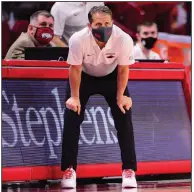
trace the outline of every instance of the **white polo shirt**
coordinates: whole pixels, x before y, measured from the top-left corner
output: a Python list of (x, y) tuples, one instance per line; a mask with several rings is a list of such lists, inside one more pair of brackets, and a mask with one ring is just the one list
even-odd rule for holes
[(85, 28), (79, 32), (77, 32), (70, 38), (69, 45), (69, 53), (67, 63), (71, 65), (81, 65), (82, 63), (82, 68), (84, 72), (92, 76), (105, 76), (113, 72), (117, 65), (130, 65), (134, 63), (134, 43), (131, 37), (126, 33), (116, 26), (114, 24), (111, 36), (108, 41), (106, 45), (103, 49), (100, 49), (95, 40), (91, 32), (88, 27)]
[(136, 60), (140, 59), (144, 59), (147, 60), (145, 59), (156, 60), (160, 60), (161, 58), (159, 54), (151, 50), (150, 49), (149, 55), (150, 56), (146, 57), (141, 48), (139, 44), (140, 43), (136, 43), (135, 47), (134, 48), (134, 52), (135, 58)]
[(92, 7), (97, 6), (102, 6), (105, 4), (102, 2), (56, 2), (53, 6), (51, 10), (51, 14), (52, 14), (55, 20), (54, 25), (54, 34), (64, 38), (64, 39), (68, 45), (69, 38), (76, 32), (81, 30), (87, 26), (88, 22), (88, 13)]

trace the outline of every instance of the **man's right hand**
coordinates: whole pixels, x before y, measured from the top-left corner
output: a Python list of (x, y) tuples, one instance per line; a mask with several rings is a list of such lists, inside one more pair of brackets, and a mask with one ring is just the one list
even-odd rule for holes
[(75, 112), (78, 112), (78, 115), (80, 115), (81, 108), (80, 99), (77, 97), (70, 97), (66, 102), (66, 107), (71, 110)]

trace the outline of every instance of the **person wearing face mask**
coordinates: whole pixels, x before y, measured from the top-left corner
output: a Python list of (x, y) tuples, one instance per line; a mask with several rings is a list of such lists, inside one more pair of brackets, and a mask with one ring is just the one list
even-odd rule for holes
[(158, 53), (157, 53), (151, 50), (154, 46), (157, 40), (158, 34), (157, 26), (156, 23), (152, 22), (147, 22), (146, 20), (146, 22), (139, 24), (137, 28), (137, 42), (135, 46), (134, 52), (135, 54), (135, 58), (136, 60), (141, 59), (141, 60), (144, 59), (155, 60), (159, 60), (161, 59)]
[(62, 147), (61, 169), (63, 172), (63, 178), (61, 182), (61, 188), (76, 188), (76, 175), (78, 148), (78, 143), (80, 132), (80, 125), (84, 119), (84, 111), (89, 97), (95, 94), (99, 94), (103, 96), (110, 107), (114, 121), (120, 147), (121, 151), (122, 169), (122, 187), (137, 187), (137, 183), (135, 177), (135, 172), (137, 168), (135, 148), (132, 119), (131, 121), (131, 111), (132, 101), (127, 88), (129, 73), (129, 65), (134, 64), (134, 44), (132, 38), (118, 27), (113, 25), (112, 14), (111, 10), (106, 6), (95, 6), (90, 11), (88, 15), (89, 23), (87, 27), (80, 31), (73, 34), (69, 41), (69, 53), (67, 62), (70, 66), (69, 71), (69, 87), (67, 88), (66, 99), (66, 109), (64, 115), (64, 125)]
[(52, 39), (54, 35), (53, 31), (54, 19), (52, 15), (49, 12), (42, 10), (34, 13), (30, 18), (30, 23), (29, 25), (26, 33), (21, 33), (21, 34), (18, 38), (12, 45), (8, 51), (6, 55), (5, 59), (17, 59), (22, 60), (25, 58), (24, 53), (24, 49), (27, 47), (39, 47), (48, 45)]

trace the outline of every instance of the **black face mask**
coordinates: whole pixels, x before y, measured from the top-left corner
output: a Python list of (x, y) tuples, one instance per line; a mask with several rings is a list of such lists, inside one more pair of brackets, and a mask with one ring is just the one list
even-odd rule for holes
[(156, 43), (157, 39), (158, 38), (149, 37), (147, 38), (142, 38), (141, 41), (143, 45), (146, 49), (152, 49), (153, 48), (155, 43)]
[(107, 42), (110, 37), (112, 33), (112, 26), (110, 27), (101, 27), (97, 29), (93, 29), (92, 27), (92, 33), (93, 35), (98, 41), (103, 42)]

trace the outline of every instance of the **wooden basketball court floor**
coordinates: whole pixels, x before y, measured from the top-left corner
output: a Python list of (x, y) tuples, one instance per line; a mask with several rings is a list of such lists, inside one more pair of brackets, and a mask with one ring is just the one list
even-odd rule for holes
[(75, 189), (61, 189), (60, 186), (60, 181), (53, 181), (30, 183), (24, 183), (26, 182), (18, 183), (3, 183), (2, 187), (2, 191), (5, 192), (191, 192), (191, 179), (170, 180), (150, 181), (137, 181), (138, 185), (138, 189), (134, 188), (122, 189), (121, 184), (121, 179), (116, 179), (118, 180), (104, 180), (96, 182), (94, 180), (84, 181), (78, 181), (77, 184), (77, 188)]

